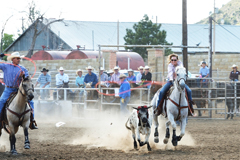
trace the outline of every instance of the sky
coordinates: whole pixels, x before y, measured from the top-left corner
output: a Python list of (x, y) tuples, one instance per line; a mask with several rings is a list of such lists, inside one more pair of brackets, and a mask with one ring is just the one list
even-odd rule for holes
[[(182, 24), (182, 0), (149, 0), (145, 1), (141, 0), (61, 0), (34, 0), (37, 9), (40, 13), (44, 13), (46, 18), (63, 18), (66, 20), (89, 21), (106, 21), (115, 22), (119, 20), (121, 22), (137, 22), (141, 20), (146, 13), (152, 20), (154, 22), (162, 23), (167, 23)], [(28, 10), (28, 5), (32, 0), (0, 0), (0, 27), (1, 29), (6, 20), (12, 15), (5, 27), (5, 33), (17, 35), (17, 33), (21, 33), (22, 17), (27, 19), (26, 14)], [(214, 4), (214, 0), (187, 0), (187, 24), (193, 24), (200, 21), (200, 20), (209, 16), (209, 12), (212, 11), (213, 13)], [(231, 0), (215, 0), (215, 7), (220, 8)]]

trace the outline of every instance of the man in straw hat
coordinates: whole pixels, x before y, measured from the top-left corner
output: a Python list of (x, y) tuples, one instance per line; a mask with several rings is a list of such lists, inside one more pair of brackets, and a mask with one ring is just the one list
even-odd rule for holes
[(142, 66), (141, 66), (138, 68), (139, 72), (136, 77), (136, 82), (139, 83), (141, 82), (141, 80), (143, 72), (144, 67)]
[(127, 105), (130, 100), (131, 93), (130, 86), (129, 82), (125, 79), (128, 77), (124, 74), (120, 74), (119, 78), (120, 80), (121, 85), (120, 86), (119, 93), (119, 97), (121, 97), (120, 102), (120, 106), (121, 114), (123, 115), (127, 115), (129, 112), (127, 108)]
[(107, 72), (109, 76), (108, 79), (108, 81), (112, 81), (112, 76), (114, 73), (114, 71), (112, 70), (110, 70)]
[[(104, 70), (103, 67), (100, 67), (100, 81), (104, 81), (102, 82), (108, 81), (108, 76), (105, 72), (104, 74)], [(99, 78), (97, 74), (98, 80)]]
[(92, 72), (93, 68), (94, 67), (89, 66), (86, 68), (88, 71), (88, 72), (85, 76), (84, 81), (85, 83), (89, 83), (92, 82), (91, 88), (92, 87), (93, 89), (98, 82), (98, 79), (96, 74)]
[(69, 76), (68, 75), (64, 73), (64, 69), (65, 68), (61, 67), (58, 69), (59, 73), (55, 76), (56, 80), (56, 84), (57, 88), (63, 87), (62, 86), (64, 81), (64, 83), (65, 83), (69, 82)]
[[(173, 82), (175, 79), (177, 75), (176, 76), (175, 70), (177, 66), (183, 67), (183, 66), (182, 62), (178, 59), (178, 55), (176, 54), (172, 54), (168, 56), (168, 80), (166, 84), (162, 87), (159, 96), (159, 98), (157, 106), (160, 107), (162, 106), (164, 100), (164, 96), (165, 96), (167, 92), (173, 84)], [(189, 100), (191, 111), (192, 109), (192, 113), (194, 112), (193, 107), (192, 94), (190, 88), (185, 83), (185, 87), (187, 91), (187, 95)], [(189, 110), (189, 115), (191, 115), (191, 113)]]
[(238, 81), (238, 76), (240, 73), (237, 69), (238, 69), (238, 66), (234, 64), (233, 63), (232, 69), (234, 69), (230, 72), (230, 76), (229, 77), (231, 81)]
[[(39, 82), (40, 84), (40, 88), (49, 88), (50, 86), (51, 79), (51, 75), (49, 74), (48, 73), (49, 70), (45, 68), (44, 68), (41, 70), (42, 74), (40, 74), (35, 85), (35, 88)], [(40, 90), (40, 93), (41, 99), (44, 99), (48, 97), (49, 95), (49, 94), (48, 90)]]
[(120, 74), (119, 69), (121, 69), (117, 66), (115, 66), (114, 69), (114, 74), (112, 76), (112, 81), (118, 83), (120, 86), (120, 82), (121, 83), (119, 78)]
[[(1, 116), (1, 112), (6, 102), (9, 97), (13, 92), (17, 92), (18, 88), (19, 88), (18, 83), (19, 81), (19, 84), (22, 80), (22, 76), (21, 75), (25, 74), (25, 78), (26, 77), (30, 76), (26, 68), (20, 65), (19, 64), (22, 57), (24, 57), (25, 56), (20, 56), (19, 52), (13, 52), (7, 59), (8, 61), (12, 61), (12, 65), (10, 64), (2, 63), (0, 64), (0, 68), (4, 73), (5, 90), (1, 96), (0, 101), (0, 119), (2, 119)], [(34, 115), (31, 111), (30, 123), (31, 121), (30, 128), (33, 129), (38, 129), (34, 124), (34, 122), (35, 124)], [(31, 104), (30, 105), (34, 113), (34, 104), (32, 100), (28, 102)]]
[[(86, 77), (82, 75), (82, 70), (80, 69), (79, 68), (76, 72), (77, 76), (75, 81), (75, 85), (79, 87), (80, 88), (84, 88), (85, 87), (84, 82), (84, 78)], [(81, 101), (83, 96), (84, 90), (85, 89), (81, 89), (79, 93), (80, 99), (79, 100)]]
[(147, 86), (147, 88), (150, 88), (151, 87), (152, 75), (150, 71), (149, 72), (150, 67), (149, 66), (145, 66), (144, 69), (145, 70), (143, 74), (142, 73), (142, 78), (141, 78), (143, 82), (145, 81), (144, 85), (145, 84), (149, 84)]

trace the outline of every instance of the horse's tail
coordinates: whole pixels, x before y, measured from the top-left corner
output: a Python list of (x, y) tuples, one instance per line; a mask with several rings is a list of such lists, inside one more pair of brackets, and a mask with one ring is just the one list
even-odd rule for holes
[(129, 117), (126, 123), (125, 122), (125, 126), (128, 130), (132, 130), (131, 129), (128, 125), (127, 127), (127, 124), (129, 120)]

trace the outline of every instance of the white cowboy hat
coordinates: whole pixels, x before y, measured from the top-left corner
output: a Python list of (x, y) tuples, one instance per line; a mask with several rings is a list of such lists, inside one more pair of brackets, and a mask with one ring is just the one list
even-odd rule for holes
[(64, 70), (64, 69), (65, 68), (61, 67), (57, 70), (59, 71)]
[(234, 67), (238, 68), (238, 66), (237, 65), (233, 64), (232, 69)]
[(124, 74), (120, 74), (119, 78), (126, 78), (128, 77)]
[(144, 69), (150, 69), (150, 67), (149, 66), (145, 66)]
[(138, 70), (143, 69), (145, 68), (142, 66), (141, 65), (138, 69)]
[(104, 71), (104, 68), (102, 67), (100, 67), (100, 71)]
[(128, 69), (128, 72), (133, 72), (133, 70), (132, 69)]
[(115, 65), (114, 70), (117, 69), (119, 70), (120, 69), (117, 65), (116, 67)]
[(201, 66), (203, 61), (199, 61), (201, 62), (197, 65), (200, 66)]
[(88, 70), (90, 69), (93, 70), (93, 67), (89, 66), (85, 69)]
[(80, 70), (79, 68), (76, 72), (77, 76), (79, 71), (80, 72), (81, 71), (82, 72), (81, 68)]
[(8, 61), (12, 61), (13, 58), (23, 58), (25, 56), (20, 56), (20, 53), (18, 52), (14, 52), (9, 56), (7, 58)]
[(107, 72), (108, 74), (113, 73), (115, 72), (113, 70), (109, 70), (109, 72)]

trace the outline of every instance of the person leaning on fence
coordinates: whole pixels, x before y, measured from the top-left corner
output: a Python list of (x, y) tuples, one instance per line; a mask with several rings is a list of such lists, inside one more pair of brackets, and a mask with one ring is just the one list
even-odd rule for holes
[(120, 79), (119, 80), (120, 74), (119, 69), (121, 69), (117, 66), (115, 66), (114, 69), (114, 74), (112, 76), (112, 81), (118, 83), (120, 85), (121, 84)]
[(131, 83), (136, 83), (136, 77), (134, 76), (134, 72), (131, 68), (130, 70), (129, 68), (128, 73), (127, 81)]
[(207, 79), (209, 75), (209, 69), (206, 65), (206, 62), (204, 61), (201, 62), (201, 67), (199, 71), (200, 76), (198, 77), (202, 78), (202, 80), (198, 79), (197, 78), (198, 87), (200, 87), (200, 81), (204, 83), (207, 83), (206, 77)]
[[(108, 80), (108, 76), (105, 72), (104, 74), (104, 70), (103, 67), (100, 67), (100, 80), (102, 82), (107, 82)], [(98, 75), (96, 76), (98, 77)], [(99, 78), (98, 78), (98, 79), (99, 79)]]
[[(49, 70), (45, 68), (44, 68), (41, 70), (42, 74), (40, 74), (35, 85), (35, 88), (39, 82), (40, 85), (40, 88), (49, 88), (50, 86), (51, 79), (51, 75), (49, 74), (48, 73)], [(49, 98), (49, 90), (45, 90), (41, 89), (40, 92), (41, 99), (44, 99)]]
[(56, 84), (57, 88), (61, 88), (63, 84), (64, 83), (68, 83), (69, 81), (69, 76), (68, 75), (64, 73), (64, 68), (62, 67), (60, 67), (58, 71), (60, 72), (55, 76), (56, 80)]
[[(157, 105), (158, 107), (162, 107), (158, 105), (163, 104), (163, 101), (165, 96), (167, 92), (173, 84), (174, 79), (175, 81), (176, 75), (175, 70), (177, 66), (183, 67), (182, 61), (178, 60), (178, 55), (174, 54), (172, 54), (168, 56), (168, 63), (169, 61), (168, 68), (168, 80), (167, 82), (162, 88), (159, 95), (159, 99)], [(186, 83), (185, 86), (185, 87), (187, 91), (187, 94), (189, 101), (190, 106), (192, 111), (193, 111), (193, 108), (192, 93), (190, 89), (187, 85)]]
[(127, 116), (129, 112), (127, 108), (127, 105), (130, 100), (131, 93), (130, 86), (129, 82), (125, 79), (128, 77), (124, 74), (120, 74), (119, 78), (121, 83), (119, 91), (119, 97), (121, 97), (120, 102), (120, 107), (121, 115), (123, 116)]
[(147, 88), (150, 88), (151, 87), (152, 75), (149, 71), (150, 67), (149, 66), (145, 66), (144, 69), (146, 71), (143, 72), (141, 80), (143, 81), (143, 84), (147, 85)]
[(233, 63), (232, 69), (234, 69), (230, 72), (230, 76), (229, 77), (231, 81), (238, 81), (238, 76), (240, 73), (238, 70), (238, 66), (234, 64)]
[[(80, 88), (84, 88), (84, 76), (82, 74), (82, 70), (80, 69), (79, 68), (76, 72), (77, 78), (76, 76), (75, 85), (78, 86)], [(80, 98), (80, 102), (83, 96), (84, 90), (85, 89), (81, 89), (79, 93)]]
[(142, 66), (141, 66), (138, 68), (139, 72), (136, 77), (136, 83), (141, 83), (141, 80), (143, 72), (144, 67)]
[(92, 82), (91, 86), (93, 89), (98, 82), (98, 79), (96, 74), (91, 71), (94, 69), (90, 66), (89, 65), (86, 69), (88, 70), (88, 72), (85, 76), (84, 81), (84, 83), (88, 84), (86, 83), (91, 83)]

